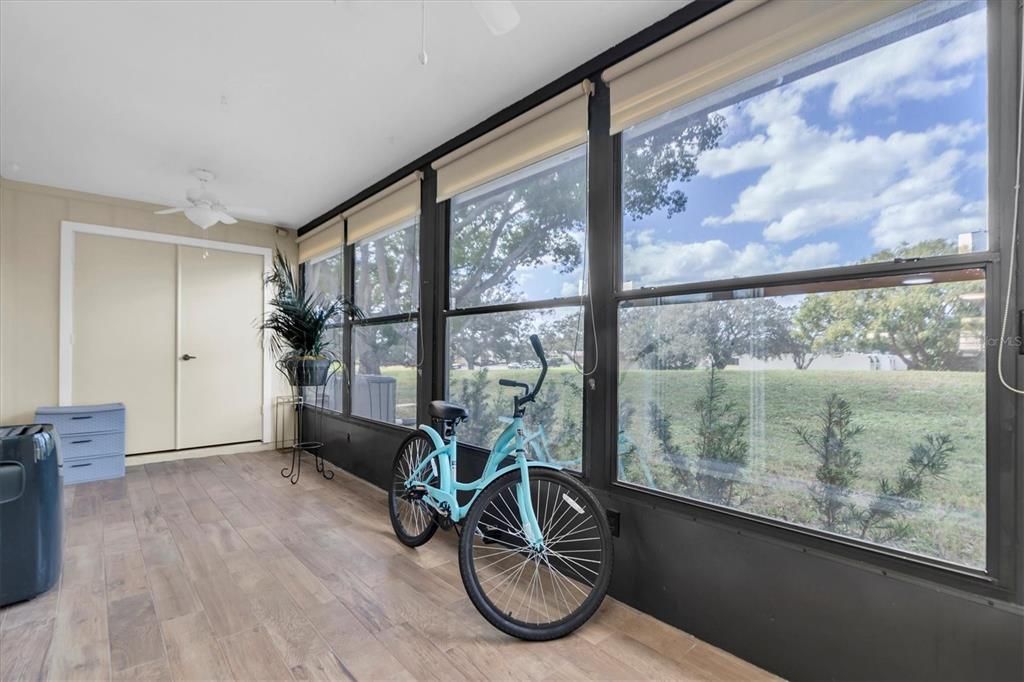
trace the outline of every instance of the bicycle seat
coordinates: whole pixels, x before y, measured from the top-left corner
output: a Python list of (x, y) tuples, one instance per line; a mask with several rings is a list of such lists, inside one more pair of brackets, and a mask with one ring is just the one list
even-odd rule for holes
[(460, 419), (468, 419), (469, 413), (464, 407), (450, 402), (437, 400), (438, 401), (431, 401), (428, 406), (428, 412), (433, 418), (445, 421), (452, 421)]

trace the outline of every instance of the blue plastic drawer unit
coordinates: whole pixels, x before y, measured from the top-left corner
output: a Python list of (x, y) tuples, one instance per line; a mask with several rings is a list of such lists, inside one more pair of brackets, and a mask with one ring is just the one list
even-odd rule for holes
[(53, 425), (60, 438), (65, 484), (69, 484), (123, 477), (125, 464), (125, 407), (121, 402), (103, 405), (38, 408), (34, 421)]

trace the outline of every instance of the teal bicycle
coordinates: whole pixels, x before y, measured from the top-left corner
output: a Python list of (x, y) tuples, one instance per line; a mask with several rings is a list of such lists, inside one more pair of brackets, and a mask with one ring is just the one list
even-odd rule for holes
[(528, 405), (534, 402), (549, 368), (538, 336), (529, 337), (542, 366), (535, 386), (502, 378), (499, 385), (523, 391), (513, 398), (513, 416), (492, 447), (479, 480), (462, 483), (457, 478), (457, 426), (469, 418), (466, 408), (444, 401), (431, 401), (428, 412), (440, 429), (422, 425), (402, 443), (394, 459), (392, 485), (389, 491), (389, 514), (399, 541), (413, 548), (426, 543), (439, 527), (459, 531), (459, 564), (463, 583), (473, 604), (491, 624), (506, 633), (526, 640), (547, 640), (565, 636), (586, 622), (600, 605), (608, 589), (613, 561), (611, 534), (603, 507), (587, 488), (553, 462), (528, 459), (528, 440), (523, 421)]

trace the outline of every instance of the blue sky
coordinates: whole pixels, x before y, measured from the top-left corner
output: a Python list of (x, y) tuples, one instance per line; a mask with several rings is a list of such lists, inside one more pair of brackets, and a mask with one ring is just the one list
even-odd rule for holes
[(636, 286), (701, 280), (846, 264), (863, 259), (882, 248), (939, 237), (956, 241), (961, 233), (986, 229), (986, 83), (984, 11), (976, 11), (890, 45), (719, 110), (728, 127), (717, 148), (698, 157), (699, 174), (682, 186), (689, 199), (686, 211), (669, 219), (662, 211), (636, 221), (625, 219), (625, 278)]
[[(843, 265), (861, 261), (882, 249), (939, 237), (957, 243), (960, 235), (986, 228), (987, 130), (986, 33), (984, 3), (964, 4), (975, 11), (751, 98), (717, 109), (727, 128), (717, 147), (698, 156), (698, 174), (680, 186), (689, 198), (686, 211), (670, 218), (661, 210), (637, 220), (624, 216), (624, 279), (634, 287), (697, 281)], [(577, 295), (582, 272), (561, 273), (548, 264), (516, 272), (521, 300)], [(686, 117), (686, 105), (657, 119), (670, 121)], [(924, 13), (951, 7), (948, 3), (917, 6)], [(622, 134), (627, 146), (631, 129)]]

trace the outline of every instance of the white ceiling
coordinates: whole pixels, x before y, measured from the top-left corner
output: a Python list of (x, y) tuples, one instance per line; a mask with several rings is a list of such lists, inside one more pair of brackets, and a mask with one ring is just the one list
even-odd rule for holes
[(269, 212), (263, 221), (296, 228), (376, 181), (681, 6), (685, 0), (516, 0), (522, 23), (508, 35), (493, 36), (469, 1), (427, 2), (427, 66), (420, 65), (420, 2), (281, 2), (4, 1), (0, 4), (0, 175), (6, 178), (162, 204), (179, 204), (193, 181), (187, 173), (196, 166), (210, 169), (219, 176), (210, 189), (227, 205), (262, 207)]

